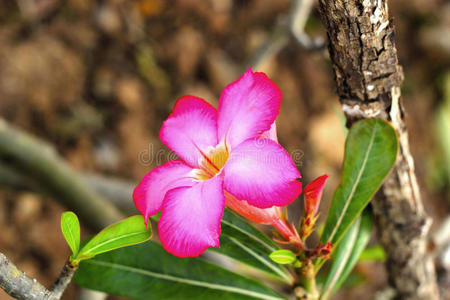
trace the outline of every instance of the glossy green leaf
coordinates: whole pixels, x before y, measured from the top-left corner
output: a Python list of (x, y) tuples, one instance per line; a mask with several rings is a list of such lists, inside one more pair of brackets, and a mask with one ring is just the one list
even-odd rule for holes
[[(213, 251), (229, 257), (235, 260), (250, 266), (273, 276), (287, 283), (291, 284), (294, 279), (290, 273), (283, 267), (273, 261), (269, 257), (270, 253), (281, 248), (276, 244), (265, 234), (253, 226), (247, 221), (230, 210), (226, 207), (221, 222), (220, 248), (209, 248), (209, 251)], [(155, 222), (159, 222), (160, 213), (151, 217)]]
[(61, 229), (65, 239), (72, 251), (71, 259), (75, 257), (78, 253), (80, 246), (80, 224), (78, 219), (75, 213), (68, 211), (70, 212), (64, 212), (61, 217)]
[(115, 249), (132, 245), (144, 242), (150, 239), (152, 235), (151, 225), (146, 228), (143, 216), (133, 216), (111, 225), (101, 231), (84, 245), (76, 257), (76, 260), (79, 261), (91, 258), (99, 254), (110, 251)]
[(225, 209), (221, 224), (222, 232), (220, 238), (220, 248), (210, 248), (210, 250), (232, 258), (276, 277), (287, 283), (292, 283), (293, 279), (290, 273), (282, 266), (271, 260), (269, 256), (272, 252), (281, 249), (269, 237), (230, 210)]
[(333, 261), (329, 270), (327, 279), (322, 289), (322, 294), (321, 299), (328, 299), (344, 282), (356, 264), (361, 253), (367, 244), (370, 238), (372, 226), (371, 214), (367, 210), (359, 217), (358, 217), (344, 236), (339, 244), (335, 249)]
[(279, 264), (290, 264), (295, 262), (296, 260), (296, 256), (292, 251), (285, 249), (280, 249), (282, 250), (277, 250), (273, 252), (269, 255), (270, 259)]
[(389, 123), (379, 119), (367, 119), (354, 124), (350, 130), (346, 141), (343, 168), (340, 183), (336, 190), (332, 200), (325, 226), (321, 239), (322, 243), (330, 242), (334, 245), (338, 244), (353, 222), (360, 214), (367, 205), (395, 164), (398, 148), (398, 140), (397, 135), (394, 129)]
[(139, 245), (120, 249), (103, 254), (89, 260), (83, 261), (75, 275), (75, 281), (83, 287), (99, 290), (111, 294), (134, 299), (163, 299), (167, 300), (174, 299), (191, 299), (202, 300), (219, 299), (223, 300), (256, 299), (275, 300), (286, 299), (260, 283), (198, 258), (178, 258), (166, 252), (158, 243), (152, 241)]

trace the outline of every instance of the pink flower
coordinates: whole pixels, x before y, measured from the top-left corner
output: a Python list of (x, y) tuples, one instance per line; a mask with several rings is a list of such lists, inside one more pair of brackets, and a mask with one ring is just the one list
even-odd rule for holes
[(219, 247), (220, 224), (225, 204), (225, 194), (246, 200), (249, 205), (264, 209), (276, 206), (285, 206), (297, 198), (301, 191), (301, 183), (296, 179), (301, 176), (288, 153), (276, 142), (270, 139), (271, 133), (270, 129), (278, 114), (282, 97), (279, 88), (263, 73), (254, 73), (250, 68), (236, 81), (227, 86), (220, 97), (218, 110), (203, 100), (193, 96), (185, 96), (179, 99), (172, 113), (163, 124), (160, 133), (160, 139), (182, 159), (173, 160), (149, 172), (135, 189), (133, 195), (134, 203), (147, 221), (150, 216), (162, 211), (158, 227), (161, 243), (168, 252), (180, 257), (198, 256), (209, 247)]

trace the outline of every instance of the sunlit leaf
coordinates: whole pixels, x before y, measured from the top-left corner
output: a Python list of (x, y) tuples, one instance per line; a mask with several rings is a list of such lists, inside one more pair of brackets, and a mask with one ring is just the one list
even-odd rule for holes
[(147, 229), (142, 216), (133, 216), (111, 225), (104, 229), (92, 238), (83, 246), (76, 257), (77, 262), (78, 261), (91, 258), (99, 254), (110, 251), (115, 249), (132, 245), (144, 242), (150, 239), (152, 235), (152, 232), (150, 224)]
[(296, 261), (296, 256), (292, 251), (285, 249), (280, 249), (282, 250), (277, 250), (273, 252), (269, 255), (270, 259), (279, 264), (290, 264)]
[(68, 211), (70, 212), (64, 212), (61, 217), (61, 229), (66, 241), (71, 249), (72, 253), (71, 258), (74, 258), (78, 253), (80, 246), (80, 226), (79, 221), (75, 213)]

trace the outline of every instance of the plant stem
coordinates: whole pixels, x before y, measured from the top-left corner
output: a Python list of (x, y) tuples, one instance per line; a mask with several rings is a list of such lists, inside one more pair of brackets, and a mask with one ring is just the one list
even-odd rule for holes
[(319, 293), (316, 286), (315, 273), (314, 265), (310, 259), (307, 259), (304, 263), (300, 269), (299, 274), (299, 280), (300, 286), (295, 289), (295, 294), (299, 299), (312, 300), (319, 300)]

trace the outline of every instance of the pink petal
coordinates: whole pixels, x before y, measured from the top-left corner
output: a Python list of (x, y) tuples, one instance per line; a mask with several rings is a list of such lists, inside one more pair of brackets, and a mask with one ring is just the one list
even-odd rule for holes
[(225, 141), (227, 145), (232, 148), (238, 145), (247, 139), (256, 137), (265, 131), (269, 130), (271, 125), (275, 120), (280, 108), (282, 95), (277, 85), (268, 78), (264, 73), (254, 72), (250, 68), (236, 81), (228, 85), (222, 92), (219, 103), (218, 116), (218, 135), (219, 141)]
[(199, 166), (198, 162), (202, 152), (206, 152), (208, 146), (217, 146), (217, 110), (211, 105), (202, 99), (192, 96), (184, 96), (178, 100), (173, 111), (163, 125), (160, 132), (160, 139), (182, 159), (191, 166), (195, 167)]
[(260, 138), (267, 138), (273, 140), (273, 141), (278, 143), (277, 132), (276, 122), (274, 121), (271, 126), (269, 130), (263, 132), (260, 136)]
[(145, 218), (145, 223), (147, 223), (148, 218), (156, 213), (161, 209), (162, 203), (167, 191), (174, 188), (182, 186), (192, 186), (194, 182), (188, 176), (192, 169), (182, 161), (172, 160), (161, 166), (154, 169), (145, 175), (137, 187), (133, 190), (133, 199), (136, 206)]
[(247, 201), (238, 199), (234, 196), (226, 191), (224, 191), (226, 205), (234, 211), (243, 217), (255, 223), (260, 224), (269, 225), (273, 224), (278, 217), (278, 212), (280, 208), (275, 206), (270, 208), (263, 209), (250, 205)]
[(305, 208), (306, 214), (310, 213), (315, 214), (317, 213), (320, 203), (322, 196), (323, 189), (326, 181), (329, 176), (329, 175), (325, 174), (317, 178), (311, 182), (307, 185), (304, 192), (305, 199)]
[(222, 177), (217, 176), (209, 180), (201, 181), (190, 187), (182, 187), (171, 190), (167, 193), (163, 204), (162, 213), (160, 220), (158, 224), (159, 236), (164, 249), (170, 253), (179, 257), (191, 257), (200, 255), (209, 247), (219, 247), (219, 237), (221, 230), (220, 224), (224, 208), (223, 181)]
[(269, 139), (254, 138), (244, 142), (231, 151), (230, 157), (224, 167), (224, 188), (230, 193), (239, 199), (246, 199), (250, 205), (262, 208), (266, 208), (274, 206), (284, 206), (296, 199), (301, 192), (301, 183), (295, 179), (300, 178), (300, 174), (295, 166), (292, 159), (289, 155), (280, 145)]

